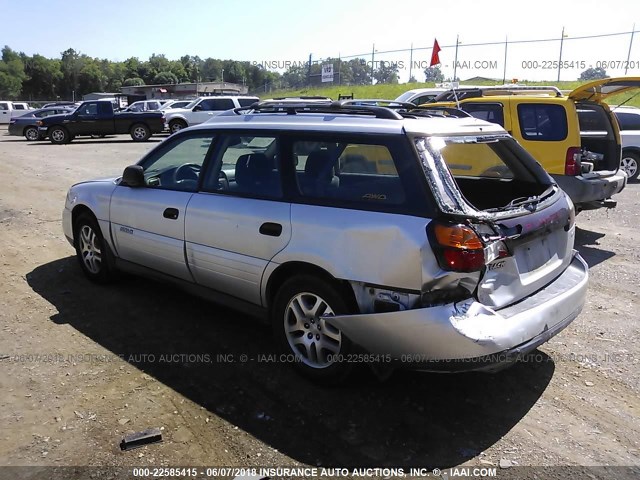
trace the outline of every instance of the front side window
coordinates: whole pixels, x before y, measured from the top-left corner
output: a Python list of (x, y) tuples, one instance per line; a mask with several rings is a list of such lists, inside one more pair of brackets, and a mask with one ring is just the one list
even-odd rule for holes
[(543, 141), (559, 141), (564, 140), (567, 136), (568, 130), (568, 126), (565, 108), (561, 105), (553, 104), (542, 104), (524, 103), (517, 106), (518, 117), (520, 125), (520, 130), (522, 138), (526, 140)]
[(169, 145), (164, 149), (157, 150), (144, 160), (142, 164), (144, 171), (145, 184), (152, 188), (187, 191), (196, 191), (201, 169), (212, 142), (213, 138), (211, 134), (201, 134), (182, 138)]
[(220, 147), (217, 151), (210, 173), (204, 184), (205, 191), (261, 198), (278, 199), (283, 197), (281, 177), (277, 160), (278, 145), (275, 136), (257, 136), (253, 134), (244, 135), (228, 134), (220, 139)]
[(399, 205), (405, 202), (405, 192), (390, 150), (386, 145), (345, 141), (341, 142), (294, 141), (293, 152), (296, 164), (296, 175), (299, 193), (304, 197), (340, 202), (351, 202), (368, 206), (382, 205)]
[(78, 115), (97, 115), (98, 105), (95, 103), (90, 103), (82, 106), (78, 113), (80, 114)]

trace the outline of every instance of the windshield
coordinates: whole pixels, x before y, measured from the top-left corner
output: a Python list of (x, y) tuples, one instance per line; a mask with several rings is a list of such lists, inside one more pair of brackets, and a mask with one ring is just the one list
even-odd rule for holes
[(410, 91), (409, 92), (405, 92), (405, 93), (397, 97), (396, 100), (400, 102), (404, 102), (409, 101), (410, 98), (414, 96), (416, 92)]
[(200, 100), (198, 99), (192, 101), (186, 105), (180, 108), (190, 109), (194, 107), (197, 103)]

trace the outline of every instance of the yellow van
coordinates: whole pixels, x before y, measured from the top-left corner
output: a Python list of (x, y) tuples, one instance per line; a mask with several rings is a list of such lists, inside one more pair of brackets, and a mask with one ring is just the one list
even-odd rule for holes
[(619, 94), (640, 86), (640, 77), (624, 77), (598, 80), (582, 85), (565, 96), (557, 87), (508, 85), (489, 87), (462, 88), (441, 93), (432, 103), (423, 104), (422, 107), (458, 107), (474, 117), (502, 125), (533, 156), (568, 194), (578, 210), (615, 206), (616, 202), (610, 198), (626, 186), (627, 176), (620, 168), (621, 147), (620, 132), (616, 118), (604, 101), (608, 97)]

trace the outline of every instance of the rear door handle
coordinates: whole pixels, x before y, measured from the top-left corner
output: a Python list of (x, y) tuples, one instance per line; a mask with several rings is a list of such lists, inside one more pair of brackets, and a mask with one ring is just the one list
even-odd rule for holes
[(163, 213), (164, 218), (175, 220), (178, 219), (179, 214), (179, 210), (175, 208), (166, 208)]
[(259, 231), (260, 234), (264, 235), (277, 237), (281, 235), (282, 231), (282, 225), (277, 223), (266, 222), (261, 225)]

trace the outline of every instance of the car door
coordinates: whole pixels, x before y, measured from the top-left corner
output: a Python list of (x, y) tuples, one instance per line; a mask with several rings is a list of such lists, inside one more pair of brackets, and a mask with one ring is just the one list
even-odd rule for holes
[(117, 186), (111, 198), (110, 213), (111, 233), (118, 256), (123, 259), (167, 274), (182, 279), (192, 281), (193, 278), (185, 261), (184, 236), (185, 216), (188, 204), (197, 188), (201, 169), (212, 143), (212, 133), (199, 131), (172, 137), (155, 149), (139, 163), (144, 169), (145, 186), (135, 188), (122, 185)]
[(11, 111), (9, 108), (9, 104), (5, 102), (0, 102), (0, 124), (5, 123), (3, 124), (8, 124), (10, 120), (11, 115)]
[(251, 131), (220, 136), (201, 191), (193, 196), (187, 208), (185, 227), (186, 253), (191, 270), (198, 283), (216, 290), (259, 305), (262, 276), (271, 259), (287, 245), (291, 236), (290, 212), (291, 204), (283, 198), (280, 166), (276, 162), (278, 147), (277, 137), (273, 135), (257, 135)]
[(73, 119), (71, 120), (73, 133), (76, 135), (89, 135), (97, 131), (97, 126), (99, 121), (98, 116), (98, 102), (87, 102), (80, 106), (76, 112)]

